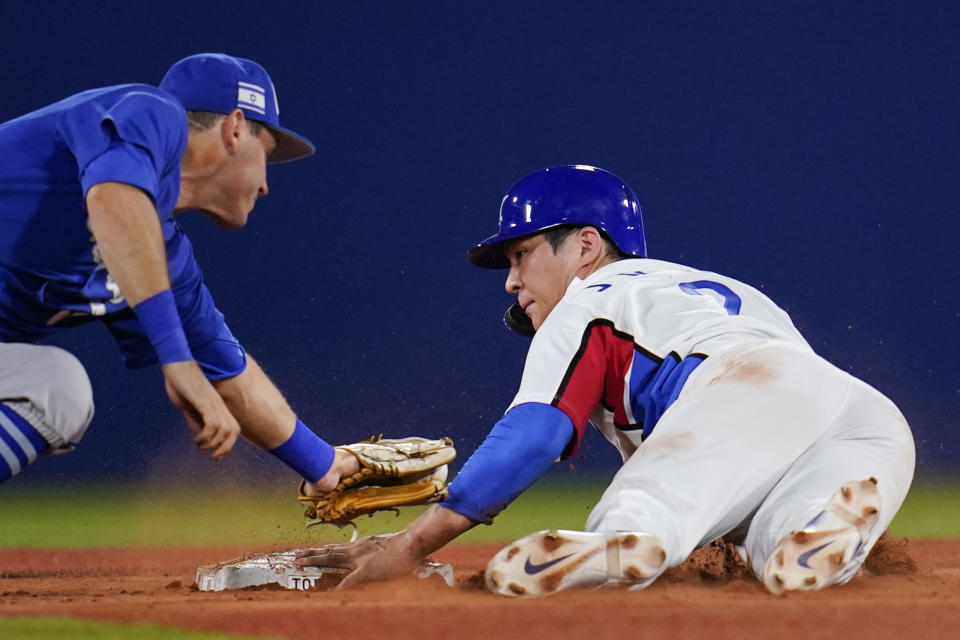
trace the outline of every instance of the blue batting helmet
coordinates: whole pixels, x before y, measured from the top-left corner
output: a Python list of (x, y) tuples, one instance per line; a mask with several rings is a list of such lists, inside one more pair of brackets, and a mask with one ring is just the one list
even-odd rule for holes
[(646, 257), (646, 248), (641, 209), (635, 194), (627, 184), (612, 173), (596, 167), (584, 165), (570, 165), (544, 169), (531, 174), (516, 182), (505, 195), (500, 208), (499, 232), (485, 240), (468, 252), (467, 258), (475, 266), (492, 269), (509, 268), (510, 264), (503, 252), (504, 242), (564, 224), (578, 224), (591, 225), (601, 229), (622, 252), (635, 257)]

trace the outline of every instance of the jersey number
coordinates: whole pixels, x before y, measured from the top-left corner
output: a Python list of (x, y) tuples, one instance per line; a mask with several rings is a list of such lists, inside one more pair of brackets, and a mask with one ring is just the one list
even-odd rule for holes
[(742, 301), (733, 291), (723, 284), (707, 280), (701, 280), (693, 282), (679, 284), (680, 289), (689, 295), (701, 295), (700, 290), (709, 290), (714, 292), (723, 298), (724, 307), (728, 315), (738, 315), (740, 310)]

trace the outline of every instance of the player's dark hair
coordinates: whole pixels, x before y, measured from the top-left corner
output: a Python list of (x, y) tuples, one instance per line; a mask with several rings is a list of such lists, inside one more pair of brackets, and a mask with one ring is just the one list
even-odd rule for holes
[[(196, 131), (204, 131), (218, 124), (225, 114), (213, 112), (192, 110), (186, 110), (189, 129)], [(255, 136), (259, 135), (260, 130), (263, 128), (263, 124), (254, 120), (246, 119), (249, 131)]]
[(578, 230), (587, 226), (591, 226), (596, 229), (603, 239), (605, 244), (605, 256), (615, 260), (627, 259), (633, 257), (620, 250), (603, 230), (593, 225), (579, 224), (565, 224), (546, 229), (543, 233), (545, 239), (555, 254), (567, 238)]

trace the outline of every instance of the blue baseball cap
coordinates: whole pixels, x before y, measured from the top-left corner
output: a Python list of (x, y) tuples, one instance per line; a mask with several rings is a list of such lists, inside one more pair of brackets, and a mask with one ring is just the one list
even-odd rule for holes
[(267, 71), (257, 62), (220, 53), (202, 53), (187, 57), (177, 62), (168, 70), (158, 87), (174, 96), (185, 109), (228, 114), (239, 107), (247, 118), (264, 124), (275, 135), (277, 146), (267, 160), (271, 163), (287, 162), (309, 156), (315, 152), (315, 144), (298, 134), (279, 125), (279, 110), (275, 88)]

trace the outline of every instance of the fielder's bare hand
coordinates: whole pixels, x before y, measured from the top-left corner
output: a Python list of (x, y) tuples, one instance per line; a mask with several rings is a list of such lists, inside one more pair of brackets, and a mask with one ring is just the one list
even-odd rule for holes
[(240, 427), (220, 396), (204, 375), (195, 361), (184, 361), (167, 364), (162, 367), (167, 394), (172, 403), (181, 411), (194, 435), (194, 441), (201, 450), (213, 450), (211, 455), (216, 461), (227, 454), (233, 447), (240, 433)]

